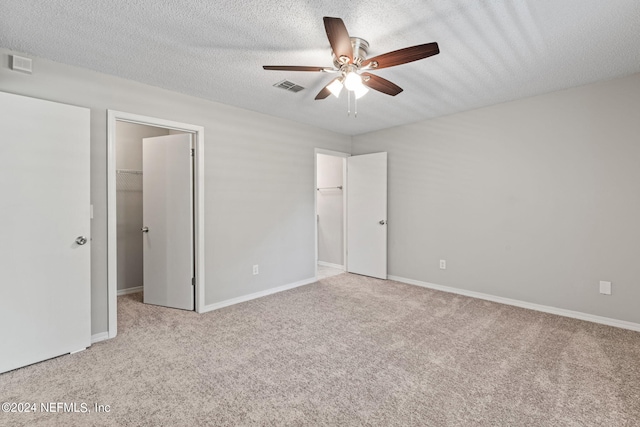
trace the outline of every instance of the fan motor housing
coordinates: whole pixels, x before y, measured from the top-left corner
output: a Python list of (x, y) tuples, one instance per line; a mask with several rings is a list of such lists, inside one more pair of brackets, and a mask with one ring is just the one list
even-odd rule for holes
[[(361, 63), (365, 60), (368, 52), (369, 44), (366, 40), (356, 37), (350, 37), (352, 47), (353, 51), (353, 64), (359, 67)], [(334, 66), (339, 69), (343, 64), (333, 55)]]

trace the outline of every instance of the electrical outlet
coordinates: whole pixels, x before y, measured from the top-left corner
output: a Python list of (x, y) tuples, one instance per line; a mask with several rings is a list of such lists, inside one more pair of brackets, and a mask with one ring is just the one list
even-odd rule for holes
[(259, 273), (259, 266), (257, 265), (253, 265), (253, 275), (258, 275)]
[(445, 268), (446, 270), (446, 260), (440, 260), (439, 263), (439, 268), (444, 270)]
[(600, 294), (609, 295), (611, 295), (611, 289), (612, 285), (611, 282), (607, 281), (600, 281), (599, 286), (599, 288)]

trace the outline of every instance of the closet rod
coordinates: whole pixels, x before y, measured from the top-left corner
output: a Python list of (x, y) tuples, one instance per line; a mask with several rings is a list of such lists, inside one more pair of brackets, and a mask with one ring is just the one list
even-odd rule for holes
[(120, 169), (115, 171), (119, 174), (127, 174), (142, 175), (143, 173), (142, 171), (136, 170)]

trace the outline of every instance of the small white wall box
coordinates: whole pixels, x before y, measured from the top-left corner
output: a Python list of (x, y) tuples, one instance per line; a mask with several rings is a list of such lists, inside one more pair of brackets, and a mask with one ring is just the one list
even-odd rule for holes
[(30, 74), (32, 73), (32, 59), (15, 55), (11, 55), (11, 70), (18, 71)]
[(600, 281), (600, 293), (606, 295), (611, 295), (611, 282), (607, 281)]

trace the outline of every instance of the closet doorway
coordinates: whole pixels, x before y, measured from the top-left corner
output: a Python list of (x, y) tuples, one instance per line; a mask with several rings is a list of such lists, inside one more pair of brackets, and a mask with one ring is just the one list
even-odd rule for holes
[(343, 271), (387, 280), (387, 152), (382, 152), (351, 156), (350, 154), (315, 148), (315, 178), (316, 248), (316, 278), (320, 279), (341, 273)]
[(315, 155), (316, 185), (316, 278), (321, 279), (345, 272), (347, 263), (346, 242), (346, 209), (347, 205), (346, 172), (346, 160), (349, 154), (327, 150), (316, 149)]
[(204, 304), (203, 227), (203, 127), (113, 111), (109, 111), (108, 124), (108, 181), (109, 296), (109, 339), (117, 334), (117, 295), (144, 291), (143, 302), (152, 304), (200, 312)]
[(143, 167), (142, 144), (143, 139), (152, 137), (165, 136), (170, 134), (168, 129), (133, 123), (116, 121), (116, 196), (117, 240), (117, 296), (143, 291), (143, 236), (141, 232), (144, 225), (143, 218)]

